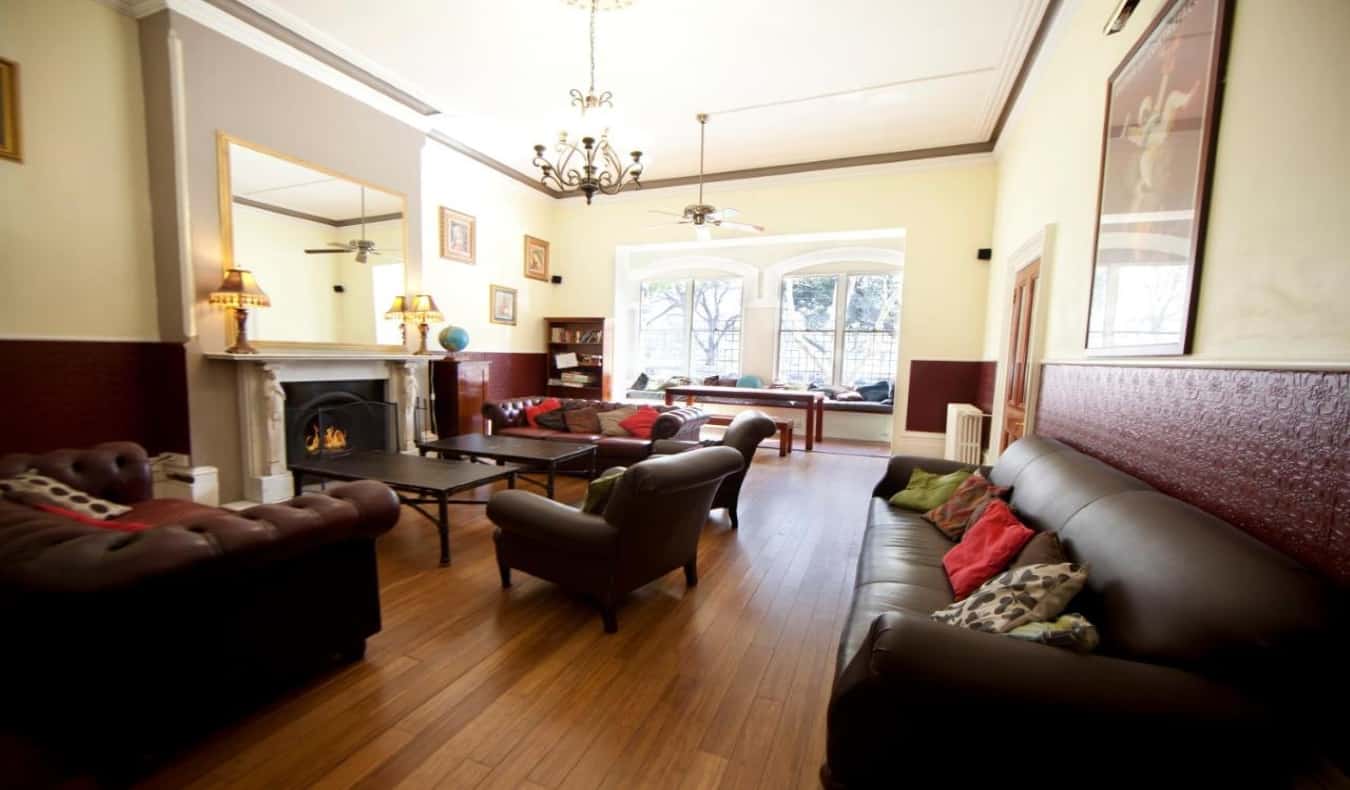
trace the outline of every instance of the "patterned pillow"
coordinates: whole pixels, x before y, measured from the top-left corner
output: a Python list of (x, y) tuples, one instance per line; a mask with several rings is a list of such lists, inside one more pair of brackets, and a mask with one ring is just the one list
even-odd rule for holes
[(617, 409), (598, 413), (597, 417), (601, 425), (601, 433), (605, 436), (630, 436), (631, 434), (619, 424), (624, 420), (636, 413), (637, 407), (622, 407)]
[(586, 495), (581, 508), (581, 512), (598, 515), (603, 513), (619, 480), (626, 471), (626, 467), (612, 467), (591, 481), (588, 486)]
[(1085, 584), (1088, 572), (1086, 567), (1071, 563), (1035, 565), (1006, 571), (988, 581), (968, 597), (934, 613), (932, 619), (949, 624), (992, 633), (1006, 633), (1024, 624), (1049, 620), (1058, 616)]
[(564, 432), (568, 430), (565, 420), (565, 413), (563, 409), (558, 408), (540, 413), (535, 417), (536, 427), (553, 431)]
[(1078, 652), (1091, 652), (1100, 642), (1097, 630), (1086, 618), (1079, 614), (1072, 613), (1063, 615), (1052, 621), (1043, 621), (1024, 624), (1006, 633), (1011, 637), (1069, 649)]
[(923, 517), (937, 527), (945, 536), (954, 541), (958, 541), (967, 528), (975, 521), (982, 510), (992, 498), (1005, 498), (1009, 488), (995, 486), (976, 471), (962, 482), (947, 501), (924, 513)]
[(892, 496), (889, 501), (892, 505), (912, 510), (928, 511), (939, 506), (949, 499), (955, 491), (975, 470), (960, 470), (944, 475), (938, 475), (916, 467), (912, 472), (906, 488)]
[(95, 497), (51, 478), (39, 475), (35, 470), (30, 470), (22, 474), (0, 481), (0, 495), (17, 494), (33, 494), (58, 507), (98, 519), (110, 519), (124, 514), (130, 511), (129, 507)]

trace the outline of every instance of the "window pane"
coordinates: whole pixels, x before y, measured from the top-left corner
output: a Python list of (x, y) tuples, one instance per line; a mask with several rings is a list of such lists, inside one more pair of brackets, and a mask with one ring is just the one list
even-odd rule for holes
[(807, 386), (814, 383), (829, 383), (833, 380), (837, 277), (833, 275), (816, 276), (784, 277), (781, 302), (778, 370), (777, 377), (796, 386)]
[(688, 355), (688, 340), (689, 282), (685, 280), (653, 280), (642, 283), (639, 311), (639, 342), (643, 371), (653, 378), (667, 378), (674, 375), (686, 375)]
[(882, 380), (894, 381), (897, 355), (897, 333), (900, 291), (900, 278), (896, 275), (884, 274), (870, 275), (853, 275), (848, 278), (844, 341), (842, 384), (853, 385), (872, 383)]
[(714, 375), (734, 375), (740, 373), (740, 348), (742, 293), (742, 281), (737, 279), (695, 280), (693, 305), (691, 376), (697, 380)]

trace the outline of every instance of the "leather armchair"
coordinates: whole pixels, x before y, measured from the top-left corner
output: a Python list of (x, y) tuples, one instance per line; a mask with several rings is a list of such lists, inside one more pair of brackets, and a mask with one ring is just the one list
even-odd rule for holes
[(503, 587), (510, 587), (510, 570), (518, 569), (595, 598), (600, 603), (605, 632), (617, 631), (616, 608), (620, 597), (676, 568), (683, 567), (688, 586), (696, 585), (698, 539), (720, 482), (743, 469), (742, 456), (732, 448), (712, 447), (671, 456), (650, 458), (629, 468), (618, 482), (603, 515), (587, 514), (532, 493), (519, 490), (499, 492), (488, 501), (487, 516), (496, 526), (494, 538)]
[[(712, 508), (726, 508), (733, 530), (739, 526), (738, 505), (741, 488), (759, 446), (763, 440), (774, 435), (777, 431), (773, 420), (758, 410), (746, 410), (737, 414), (728, 427), (720, 444), (738, 450), (745, 464), (741, 470), (727, 477), (720, 486), (712, 504)], [(654, 443), (653, 454), (670, 454), (683, 452), (703, 446), (696, 442), (665, 440)]]

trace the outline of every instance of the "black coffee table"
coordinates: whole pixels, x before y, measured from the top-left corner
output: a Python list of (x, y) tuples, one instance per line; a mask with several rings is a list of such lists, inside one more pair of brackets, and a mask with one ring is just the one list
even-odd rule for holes
[[(381, 482), (395, 490), (402, 503), (410, 506), (437, 525), (440, 541), (440, 565), (446, 567), (450, 562), (448, 504), (485, 504), (486, 500), (451, 500), (449, 495), (505, 479), (513, 489), (519, 467), (512, 465), (495, 466), (383, 452), (354, 450), (344, 454), (315, 458), (290, 465), (296, 495), (301, 494), (305, 477), (348, 481), (369, 479)], [(438, 505), (438, 517), (433, 517), (420, 506), (432, 504)]]
[(494, 460), (500, 463), (516, 463), (547, 472), (545, 484), (521, 475), (520, 480), (542, 487), (549, 498), (553, 498), (556, 473), (559, 465), (589, 455), (589, 477), (595, 477), (597, 446), (591, 443), (556, 441), (521, 437), (478, 434), (465, 434), (417, 444), (418, 448), (423, 455), (433, 451), (443, 457)]

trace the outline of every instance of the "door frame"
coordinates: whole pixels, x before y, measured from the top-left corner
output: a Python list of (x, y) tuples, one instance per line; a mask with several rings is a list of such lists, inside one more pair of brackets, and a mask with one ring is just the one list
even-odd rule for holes
[(994, 409), (990, 435), (990, 461), (995, 460), (1000, 452), (998, 446), (1002, 434), (1007, 387), (1007, 367), (1011, 362), (1008, 357), (1011, 340), (1011, 325), (1008, 311), (1016, 282), (1016, 274), (1039, 259), (1040, 266), (1030, 322), (1027, 355), (1028, 378), (1025, 404), (1026, 408), (1025, 436), (1034, 433), (1036, 425), (1036, 413), (1040, 391), (1040, 370), (1044, 359), (1045, 343), (1045, 325), (1048, 312), (1048, 293), (1047, 284), (1053, 270), (1053, 251), (1055, 246), (1056, 224), (1049, 223), (1023, 242), (1006, 259), (1006, 280), (1001, 289), (998, 307), (1001, 325), (998, 349), (998, 369), (996, 373)]

